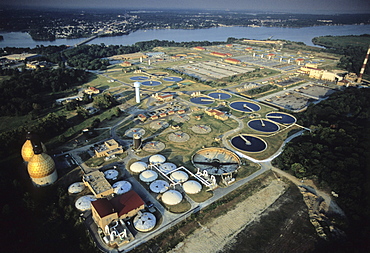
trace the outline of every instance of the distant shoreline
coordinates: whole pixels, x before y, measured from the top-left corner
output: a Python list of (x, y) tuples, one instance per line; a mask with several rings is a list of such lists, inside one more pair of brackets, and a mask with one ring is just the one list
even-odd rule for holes
[[(312, 42), (312, 38), (329, 35), (340, 36), (370, 34), (370, 25), (343, 25), (339, 26), (320, 26), (300, 28), (287, 28), (265, 27), (243, 27), (237, 26), (187, 30), (181, 29), (164, 29), (138, 30), (127, 35), (108, 37), (99, 37), (87, 43), (88, 44), (122, 45), (132, 45), (139, 41), (164, 40), (179, 42), (202, 41), (208, 41), (213, 42), (217, 41), (224, 42), (230, 37), (237, 38), (244, 38), (261, 40), (265, 40), (271, 37), (272, 40), (285, 40), (297, 42), (302, 42), (309, 46), (315, 46)], [(22, 32), (13, 32), (1, 33), (5, 39), (0, 42), (0, 48), (8, 47), (25, 48), (34, 48), (41, 45), (44, 46), (74, 45), (81, 42), (84, 38), (76, 39), (57, 39), (54, 41), (34, 41), (29, 34)]]

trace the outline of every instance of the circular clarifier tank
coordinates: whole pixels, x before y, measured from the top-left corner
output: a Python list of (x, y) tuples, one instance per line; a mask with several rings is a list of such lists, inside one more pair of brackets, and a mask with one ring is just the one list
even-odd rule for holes
[(231, 144), (236, 148), (243, 151), (248, 152), (260, 152), (264, 151), (267, 147), (267, 143), (262, 139), (258, 137), (249, 135), (245, 135), (239, 134), (241, 135), (236, 136), (231, 139)]
[(230, 103), (230, 107), (235, 110), (245, 112), (255, 112), (260, 110), (261, 108), (258, 104), (250, 102), (241, 101), (237, 101), (237, 102)]
[(190, 99), (190, 102), (198, 104), (206, 105), (207, 104), (212, 104), (214, 101), (214, 99), (210, 97), (202, 96), (198, 97), (194, 97)]
[(293, 124), (296, 122), (296, 118), (293, 116), (292, 115), (280, 112), (271, 112), (266, 115), (266, 118), (277, 123), (284, 124)]
[(175, 77), (174, 76), (170, 77), (166, 77), (162, 79), (165, 81), (172, 82), (179, 82), (183, 80), (183, 79), (179, 77)]
[(129, 78), (131, 79), (129, 80), (136, 81), (140, 81), (149, 79), (149, 77), (145, 76), (134, 76)]
[(220, 92), (212, 92), (214, 93), (210, 93), (207, 95), (215, 99), (224, 100), (231, 98), (231, 95), (226, 93)]
[(142, 85), (147, 86), (156, 86), (161, 85), (161, 82), (159, 81), (145, 81), (141, 82)]
[(270, 133), (275, 132), (279, 130), (279, 126), (275, 123), (271, 121), (264, 119), (256, 119), (248, 122), (248, 126), (253, 129), (258, 131), (263, 132)]

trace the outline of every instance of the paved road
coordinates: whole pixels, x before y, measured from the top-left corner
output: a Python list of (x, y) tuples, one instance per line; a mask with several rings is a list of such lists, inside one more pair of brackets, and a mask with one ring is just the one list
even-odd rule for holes
[(230, 137), (228, 136), (235, 135), (239, 132), (244, 129), (244, 124), (243, 120), (241, 120), (235, 116), (233, 115), (232, 115), (229, 117), (238, 122), (238, 127), (234, 129), (230, 130), (227, 132), (223, 134), (222, 138), (222, 142), (224, 146), (230, 150), (234, 150), (234, 148), (230, 145), (228, 140), (226, 140)]

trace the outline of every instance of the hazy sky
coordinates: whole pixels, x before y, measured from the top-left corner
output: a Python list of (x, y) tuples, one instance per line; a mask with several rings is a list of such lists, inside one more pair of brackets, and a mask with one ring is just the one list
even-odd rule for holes
[(184, 9), (216, 9), (264, 11), (280, 11), (307, 13), (319, 12), (322, 13), (328, 12), (333, 13), (370, 13), (370, 0), (3, 0), (0, 2), (15, 6), (50, 7), (63, 7), (72, 8), (76, 7), (91, 8), (127, 8), (134, 9), (138, 8), (175, 9), (179, 8)]

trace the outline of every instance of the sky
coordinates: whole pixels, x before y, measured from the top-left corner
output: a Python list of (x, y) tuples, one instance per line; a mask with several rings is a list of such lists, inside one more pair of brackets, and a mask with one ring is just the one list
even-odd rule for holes
[(2, 0), (1, 3), (19, 7), (23, 6), (32, 7), (45, 7), (68, 8), (113, 8), (136, 9), (147, 9), (151, 8), (158, 9), (202, 9), (225, 10), (238, 10), (267, 11), (305, 13), (331, 13), (370, 13), (370, 0)]

